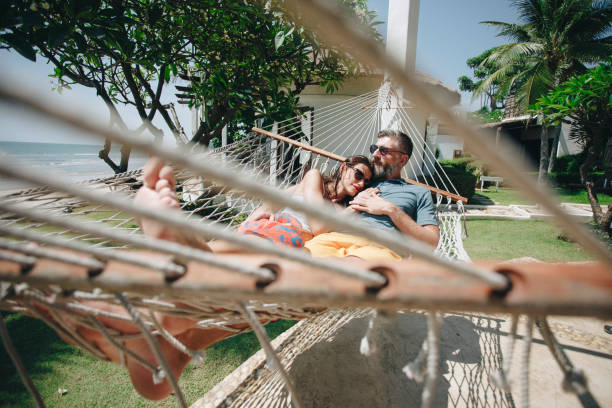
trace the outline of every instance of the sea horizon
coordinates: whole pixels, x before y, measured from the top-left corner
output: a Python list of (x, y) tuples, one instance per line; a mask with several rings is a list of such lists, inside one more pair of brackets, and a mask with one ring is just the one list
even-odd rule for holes
[[(113, 176), (114, 172), (98, 155), (99, 151), (103, 149), (103, 144), (96, 144), (40, 142), (0, 141), (0, 158), (7, 157), (16, 160), (33, 169), (49, 173), (56, 173), (71, 181), (82, 181)], [(34, 187), (28, 183), (18, 180), (0, 177), (0, 191), (15, 190)], [(147, 158), (146, 154), (136, 151), (132, 151), (128, 165), (128, 170), (134, 170), (143, 166)], [(117, 163), (120, 159), (120, 145), (113, 145), (110, 154), (111, 158)]]

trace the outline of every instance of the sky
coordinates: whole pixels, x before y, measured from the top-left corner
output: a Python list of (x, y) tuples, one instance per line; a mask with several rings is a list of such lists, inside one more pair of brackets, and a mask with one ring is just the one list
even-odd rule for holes
[[(510, 7), (510, 0), (421, 0), (420, 4), (416, 62), (416, 69), (434, 76), (450, 88), (457, 89), (457, 77), (472, 74), (465, 62), (468, 58), (478, 55), (487, 49), (504, 43), (504, 39), (497, 37), (495, 29), (478, 23), (485, 20), (516, 22), (516, 11)], [(61, 94), (54, 90), (54, 81), (47, 76), (54, 68), (39, 57), (35, 64), (14, 52), (0, 50), (0, 69), (4, 80), (8, 79), (19, 88), (44, 93), (47, 103), (60, 104), (106, 121), (108, 114), (106, 108), (93, 90), (75, 85), (72, 90), (64, 90)], [(60, 128), (49, 122), (37, 120), (19, 110), (0, 102), (0, 141), (101, 144), (97, 139), (84, 139), (69, 128)], [(387, 21), (388, 0), (369, 0), (369, 7), (377, 12), (381, 21)], [(138, 126), (139, 122), (136, 112), (128, 108), (120, 108), (128, 125)], [(471, 103), (471, 95), (462, 92), (461, 106), (468, 111), (480, 108), (478, 101)], [(190, 115), (185, 105), (178, 105), (179, 115), (188, 133), (190, 126)], [(164, 143), (173, 144), (173, 139), (166, 127)], [(386, 34), (386, 24), (378, 27), (382, 33)], [(160, 119), (153, 123), (163, 127)]]

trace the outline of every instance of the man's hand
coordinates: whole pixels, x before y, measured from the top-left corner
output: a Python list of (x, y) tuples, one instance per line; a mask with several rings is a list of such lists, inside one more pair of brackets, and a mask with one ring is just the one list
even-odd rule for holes
[(376, 188), (368, 188), (357, 195), (349, 204), (349, 208), (354, 210), (368, 213), (374, 215), (390, 215), (394, 209), (395, 205), (379, 196), (380, 191)]

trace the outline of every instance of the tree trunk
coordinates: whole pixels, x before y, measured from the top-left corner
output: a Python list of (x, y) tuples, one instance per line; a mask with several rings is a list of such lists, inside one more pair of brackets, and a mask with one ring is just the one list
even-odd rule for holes
[(587, 196), (592, 209), (594, 221), (601, 229), (601, 222), (603, 218), (603, 213), (596, 194), (594, 190), (594, 183), (588, 179), (588, 175), (596, 160), (595, 154), (593, 153), (592, 148), (586, 147), (587, 156), (583, 164), (579, 168), (581, 182), (587, 192)]
[(116, 174), (126, 172), (128, 169), (128, 164), (131, 151), (131, 146), (129, 145), (123, 145), (121, 149), (121, 156), (120, 165), (118, 171), (116, 171)]
[(607, 208), (607, 212), (606, 213), (602, 218), (600, 223), (599, 224), (599, 228), (611, 238), (612, 238), (612, 204), (609, 204)]
[(551, 148), (551, 152), (548, 167), (548, 171), (549, 173), (553, 171), (555, 166), (557, 156), (559, 140), (561, 131), (561, 123), (559, 123), (553, 130), (553, 143)]
[(542, 184), (547, 182), (546, 181), (548, 169), (549, 152), (548, 147), (548, 140), (549, 128), (543, 125), (542, 124), (540, 139), (540, 158), (538, 178), (538, 183)]
[(105, 144), (103, 149), (99, 151), (98, 156), (107, 164), (108, 164), (115, 173), (115, 174), (119, 173), (119, 166), (116, 165), (110, 157), (109, 155), (112, 143), (110, 139), (106, 139)]

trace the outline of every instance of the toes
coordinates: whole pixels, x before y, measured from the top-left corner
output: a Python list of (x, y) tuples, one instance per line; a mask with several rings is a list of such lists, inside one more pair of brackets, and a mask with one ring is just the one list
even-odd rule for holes
[(175, 189), (176, 182), (176, 178), (174, 170), (171, 166), (165, 166), (162, 167), (159, 171), (159, 178), (163, 180), (167, 180), (168, 183), (171, 188)]
[(160, 159), (156, 157), (151, 157), (146, 163), (143, 169), (143, 181), (145, 186), (150, 188), (154, 188), (155, 184), (159, 179), (161, 170), (164, 166), (164, 162)]
[(179, 208), (180, 206), (179, 202), (175, 198), (169, 197), (162, 197), (160, 200), (161, 203), (166, 207), (175, 208)]
[(169, 187), (167, 180), (161, 180), (156, 184), (156, 188), (160, 202), (161, 203), (166, 206), (169, 206), (174, 208), (178, 208), (180, 207), (178, 198), (174, 189)]
[(155, 190), (160, 193), (163, 189), (167, 189), (173, 191), (175, 190), (175, 186), (172, 184), (166, 179), (159, 179), (155, 184)]

